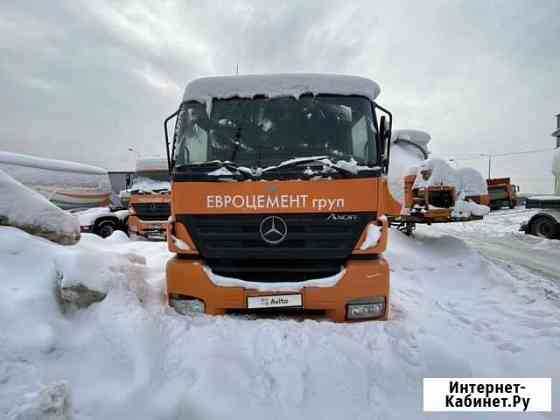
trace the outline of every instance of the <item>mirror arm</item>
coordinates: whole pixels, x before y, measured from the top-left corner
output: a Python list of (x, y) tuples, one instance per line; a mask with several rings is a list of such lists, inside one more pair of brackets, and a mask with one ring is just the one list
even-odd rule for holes
[[(164, 120), (164, 128), (166, 145), (166, 149), (168, 165), (169, 174), (171, 175), (172, 169), (172, 163), (173, 153), (171, 153), (169, 148), (170, 146), (169, 138), (168, 133), (168, 122), (179, 114), (179, 110), (178, 110), (172, 114)], [(175, 135), (173, 141), (173, 145), (174, 147), (175, 139)]]

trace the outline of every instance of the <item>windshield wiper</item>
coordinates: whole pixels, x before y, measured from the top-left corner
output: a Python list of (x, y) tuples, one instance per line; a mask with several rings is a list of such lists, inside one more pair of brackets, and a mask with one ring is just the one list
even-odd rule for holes
[(241, 145), (240, 138), (241, 140), (241, 131), (242, 131), (241, 127), (238, 127), (238, 128), (235, 135), (235, 140), (233, 140), (233, 147), (232, 154), (230, 160), (231, 162), (235, 162), (237, 155), (238, 152)]
[(244, 179), (248, 179), (253, 177), (246, 171), (240, 170), (240, 166), (233, 162), (227, 161), (223, 161), (215, 160), (217, 161), (212, 161), (200, 163), (194, 163), (179, 165), (174, 168), (178, 172), (189, 172), (204, 176), (213, 177), (208, 173), (219, 169), (224, 168), (232, 172), (232, 177), (241, 177)]
[(263, 170), (263, 174), (266, 173), (270, 173), (280, 171), (285, 169), (299, 166), (312, 163), (318, 163), (322, 165), (327, 168), (332, 169), (336, 171), (342, 175), (349, 177), (356, 175), (351, 171), (346, 169), (338, 166), (330, 161), (328, 156), (313, 156), (315, 157), (303, 158), (295, 159), (287, 161), (276, 166), (270, 167)]

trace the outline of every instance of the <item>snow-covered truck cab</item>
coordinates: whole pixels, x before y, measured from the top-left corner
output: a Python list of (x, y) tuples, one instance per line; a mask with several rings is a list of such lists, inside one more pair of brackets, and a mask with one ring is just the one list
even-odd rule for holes
[(506, 206), (512, 209), (517, 205), (517, 193), (519, 189), (517, 185), (512, 184), (510, 178), (493, 178), (486, 180), (488, 188), (488, 192), (490, 200), (490, 208), (493, 210), (497, 210), (505, 206)]
[(137, 160), (136, 169), (131, 181), (131, 186), (127, 189), (129, 193), (128, 206), (129, 211), (128, 226), (130, 237), (134, 239), (165, 240), (167, 224), (170, 214), (170, 181), (168, 163), (166, 159), (149, 158)]
[(167, 263), (167, 292), (170, 305), (181, 313), (196, 311), (211, 314), (273, 312), (325, 317), (335, 321), (350, 321), (387, 318), (389, 306), (389, 268), (381, 254), (386, 248), (388, 232), (386, 209), (396, 204), (389, 194), (385, 175), (388, 167), (391, 114), (374, 102), (380, 90), (376, 82), (358, 77), (314, 74), (310, 75), (263, 75), (202, 78), (188, 83), (180, 109), (165, 121), (166, 140), (168, 121), (177, 117), (172, 145), (168, 140), (169, 161), (172, 179), (172, 215), (168, 230), (168, 248), (177, 255)]

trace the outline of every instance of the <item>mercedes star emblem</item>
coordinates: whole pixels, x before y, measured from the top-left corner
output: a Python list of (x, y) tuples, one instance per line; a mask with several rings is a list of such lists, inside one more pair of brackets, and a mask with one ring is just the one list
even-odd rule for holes
[(261, 221), (260, 226), (260, 234), (262, 239), (266, 242), (273, 245), (279, 244), (281, 242), (286, 238), (288, 229), (286, 223), (282, 218), (275, 216), (268, 216)]

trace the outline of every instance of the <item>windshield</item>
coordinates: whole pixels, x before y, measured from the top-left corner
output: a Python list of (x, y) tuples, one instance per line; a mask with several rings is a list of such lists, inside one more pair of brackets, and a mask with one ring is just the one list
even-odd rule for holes
[(375, 121), (372, 104), (367, 98), (358, 96), (322, 95), (303, 95), (298, 99), (291, 97), (214, 99), (209, 114), (206, 106), (198, 102), (183, 103), (178, 117), (176, 129), (175, 162), (177, 166), (213, 161), (232, 161), (240, 165), (251, 167), (263, 167), (273, 165), (292, 158), (321, 155), (328, 156), (332, 161), (353, 159), (362, 164), (368, 163), (377, 164), (377, 149), (375, 139)]
[(134, 175), (130, 189), (133, 191), (139, 191), (148, 192), (164, 190), (170, 190), (170, 177), (168, 171), (141, 171), (143, 172), (138, 172)]

